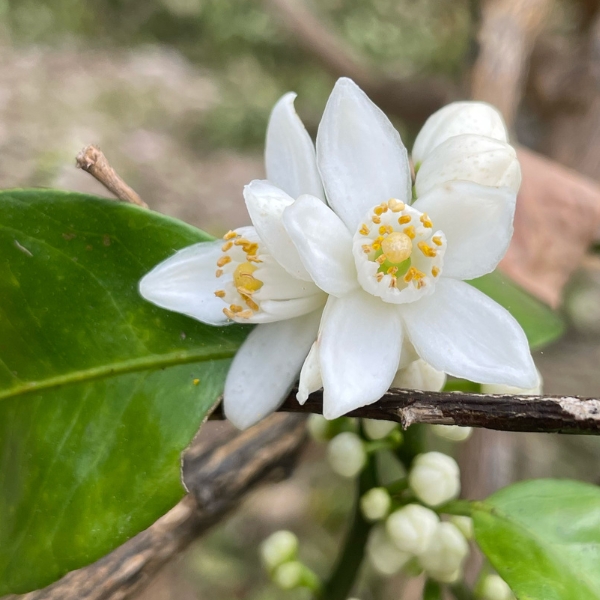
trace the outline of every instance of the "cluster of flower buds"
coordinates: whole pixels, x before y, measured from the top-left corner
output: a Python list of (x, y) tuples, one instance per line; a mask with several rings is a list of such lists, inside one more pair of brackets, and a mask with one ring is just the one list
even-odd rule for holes
[(482, 600), (516, 600), (515, 596), (508, 585), (499, 575), (493, 574), (488, 574), (483, 580), (480, 586), (478, 597)]

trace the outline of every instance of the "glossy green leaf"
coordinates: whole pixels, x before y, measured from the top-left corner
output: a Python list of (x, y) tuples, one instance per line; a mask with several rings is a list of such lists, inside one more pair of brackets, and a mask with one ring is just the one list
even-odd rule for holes
[(564, 322), (560, 316), (546, 305), (531, 295), (516, 284), (509, 278), (497, 270), (482, 277), (469, 281), (470, 284), (489, 296), (509, 311), (522, 326), (527, 336), (531, 349), (539, 349), (557, 339), (564, 333), (565, 327)]
[(482, 503), (476, 503), (473, 515), (476, 540), (496, 570), (509, 584), (520, 600), (600, 600), (600, 488), (586, 483), (566, 480), (532, 480), (512, 485), (496, 493)]
[(0, 193), (0, 593), (23, 592), (49, 584), (70, 570), (94, 561), (147, 526), (173, 506), (185, 493), (180, 481), (180, 456), (221, 392), (229, 361), (246, 334), (246, 327), (213, 328), (146, 303), (136, 291), (140, 276), (178, 249), (209, 238), (204, 233), (177, 221), (137, 207), (81, 195), (49, 191), (14, 191)]

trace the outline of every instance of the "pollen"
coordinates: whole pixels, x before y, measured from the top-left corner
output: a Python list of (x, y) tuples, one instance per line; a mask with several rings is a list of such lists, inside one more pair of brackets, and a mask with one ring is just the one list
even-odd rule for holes
[(229, 230), (223, 237), (224, 240), (231, 240), (239, 236), (238, 235), (235, 231)]
[(382, 248), (383, 252), (382, 256), (386, 257), (392, 263), (398, 264), (409, 258), (412, 253), (412, 244), (411, 237), (405, 233), (399, 232), (392, 232), (382, 241)]
[(365, 236), (369, 235), (370, 231), (366, 224), (362, 224), (361, 229), (360, 227), (359, 233), (364, 236)]
[(222, 276), (224, 272), (222, 269), (217, 269), (215, 273), (215, 275), (217, 278)]
[[(404, 282), (408, 283), (414, 279), (414, 280), (418, 282), (420, 280), (425, 276), (422, 272), (415, 268), (416, 267), (411, 266), (407, 272), (404, 277)], [(416, 287), (420, 287), (422, 286), (418, 286)]]
[(422, 223), (425, 228), (430, 228), (434, 227), (432, 222), (426, 213), (423, 213), (420, 218), (421, 223)]
[(371, 219), (373, 223), (378, 224), (382, 223), (381, 222), (381, 218), (379, 215), (375, 214), (376, 215), (373, 215)]
[(397, 266), (393, 266), (389, 268), (388, 268), (386, 272), (390, 275), (394, 275), (398, 272), (398, 268)]
[(405, 203), (393, 198), (388, 201), (388, 205), (391, 211), (395, 213), (400, 212), (405, 209)]
[(227, 241), (221, 248), (222, 251), (225, 252), (229, 251), (232, 247), (233, 246), (233, 242), (231, 241)]
[(407, 235), (412, 241), (416, 236), (415, 227), (411, 225), (412, 226), (405, 227), (403, 231), (405, 235)]
[(403, 215), (398, 219), (398, 223), (402, 225), (405, 224), (409, 223), (411, 220), (411, 216), (409, 215)]
[(224, 290), (218, 290), (214, 292), (214, 294), (216, 297), (223, 298), (225, 297), (226, 293)]
[(376, 260), (380, 265), (384, 263), (386, 261), (387, 257), (385, 254), (381, 254)]
[(366, 244), (364, 245), (362, 245), (363, 252), (366, 254), (370, 253), (372, 251), (372, 247), (370, 245)]
[(256, 271), (257, 267), (248, 262), (237, 265), (233, 275), (234, 284), (240, 293), (244, 293), (248, 295), (259, 290), (263, 286), (263, 282), (255, 278), (253, 274)]
[(437, 277), (439, 275), (440, 271), (439, 267), (435, 266), (433, 266), (431, 270), (433, 277)]
[(241, 294), (247, 306), (254, 311), (258, 311), (259, 307), (257, 303), (253, 301), (251, 297), (250, 296), (245, 294)]
[(387, 234), (391, 234), (393, 231), (393, 227), (390, 225), (381, 225), (379, 228), (379, 234), (382, 235)]
[(438, 246), (441, 246), (443, 243), (441, 236), (434, 236), (431, 238), (434, 244)]
[(229, 308), (230, 308), (231, 312), (235, 314), (235, 313), (239, 313), (243, 311), (243, 307), (238, 305), (232, 304), (231, 304)]
[(231, 262), (231, 257), (227, 255), (224, 255), (218, 259), (217, 264), (218, 267), (222, 267)]
[(437, 256), (437, 251), (433, 248), (432, 248), (425, 242), (424, 241), (420, 241), (417, 245), (418, 247), (421, 251), (426, 257), (433, 258)]

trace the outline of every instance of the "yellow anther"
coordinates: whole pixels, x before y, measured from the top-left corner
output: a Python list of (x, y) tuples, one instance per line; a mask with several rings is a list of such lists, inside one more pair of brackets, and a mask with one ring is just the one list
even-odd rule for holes
[(372, 251), (372, 247), (369, 245), (362, 245), (363, 252), (366, 254), (370, 253)]
[(393, 198), (388, 201), (388, 205), (391, 210), (391, 211), (395, 213), (400, 212), (405, 209), (405, 203)]
[(258, 311), (259, 307), (257, 303), (253, 301), (251, 297), (250, 296), (245, 294), (241, 294), (247, 306), (254, 311)]
[(217, 278), (222, 276), (224, 272), (222, 269), (217, 269), (215, 273), (215, 274)]
[(247, 255), (246, 258), (248, 262), (261, 263), (262, 263), (262, 260), (258, 259), (258, 257), (254, 255)]
[(431, 239), (435, 245), (440, 246), (443, 244), (443, 240), (442, 240), (441, 236), (433, 236)]
[[(383, 207), (381, 206), (376, 206), (373, 211), (376, 215), (380, 216), (384, 211)], [(387, 207), (386, 205), (385, 211), (387, 211)]]
[(420, 218), (420, 220), (424, 227), (428, 228), (432, 228), (433, 226), (432, 221), (431, 221), (426, 213), (423, 213)]
[(375, 241), (372, 245), (372, 249), (376, 251), (380, 249), (381, 247), (381, 243), (377, 241)]
[(433, 277), (437, 277), (438, 276), (440, 272), (440, 268), (436, 266), (433, 266), (431, 270)]
[(238, 237), (238, 234), (234, 231), (231, 230), (227, 232), (223, 237), (224, 240), (230, 240), (235, 238)]
[(420, 289), (425, 286), (425, 282), (422, 280), (418, 280), (416, 283), (417, 290), (418, 289)]
[(232, 304), (231, 304), (229, 308), (230, 308), (231, 312), (235, 314), (235, 313), (239, 313), (243, 311), (243, 307), (238, 305)]
[(386, 256), (389, 261), (397, 264), (402, 262), (410, 257), (412, 253), (412, 242), (410, 236), (405, 233), (397, 232), (392, 232), (382, 241), (382, 249), (384, 253), (382, 256)]
[(415, 268), (416, 267), (411, 266), (407, 272), (404, 277), (404, 282), (408, 283), (413, 280), (413, 279), (417, 281), (421, 279), (425, 276), (422, 272)]
[(381, 254), (376, 260), (380, 265), (384, 263), (385, 262), (387, 258), (385, 254)]
[(398, 219), (398, 223), (402, 225), (405, 224), (409, 223), (411, 220), (412, 219), (410, 215), (403, 215)]
[(380, 272), (379, 271), (376, 275), (376, 278), (377, 282), (381, 282), (384, 276), (384, 274)]
[(229, 241), (222, 245), (221, 249), (224, 253), (225, 252), (229, 251), (232, 247), (233, 246), (233, 242), (231, 241)]
[(239, 318), (247, 319), (253, 316), (253, 311), (249, 309), (247, 309), (237, 314), (236, 316)]
[(234, 243), (237, 246), (242, 246), (245, 244), (249, 244), (250, 242), (244, 238), (239, 238), (241, 239), (236, 239)]
[(235, 316), (233, 312), (228, 308), (223, 308), (223, 312), (229, 319), (233, 319)]
[(223, 255), (225, 256), (220, 257), (216, 263), (218, 267), (222, 267), (231, 262), (231, 257), (227, 255)]
[(393, 227), (390, 225), (381, 225), (379, 228), (379, 234), (382, 235), (387, 234), (391, 234), (393, 231)]
[(397, 288), (397, 278), (394, 276), (392, 276), (390, 282), (389, 287), (392, 288)]
[(412, 225), (405, 228), (404, 228), (403, 232), (412, 240), (414, 239), (416, 235), (414, 225), (413, 227)]
[(377, 215), (373, 215), (371, 221), (376, 224), (380, 224), (381, 223), (381, 219), (380, 216)]
[(388, 268), (386, 272), (390, 275), (394, 275), (397, 273), (398, 269), (398, 267), (397, 266), (393, 266), (389, 268)]
[(223, 298), (225, 297), (226, 293), (224, 290), (218, 290), (214, 292), (214, 294), (216, 297)]
[(240, 293), (250, 294), (258, 290), (263, 286), (263, 282), (255, 278), (252, 274), (256, 271), (257, 267), (247, 262), (246, 263), (242, 263), (237, 266), (233, 274), (234, 284)]
[(361, 229), (360, 227), (359, 233), (363, 235), (364, 236), (368, 235), (370, 232), (366, 224), (362, 224)]
[(422, 241), (417, 244), (418, 247), (421, 251), (426, 257), (433, 258), (437, 256), (437, 251), (429, 246), (428, 246), (426, 242)]

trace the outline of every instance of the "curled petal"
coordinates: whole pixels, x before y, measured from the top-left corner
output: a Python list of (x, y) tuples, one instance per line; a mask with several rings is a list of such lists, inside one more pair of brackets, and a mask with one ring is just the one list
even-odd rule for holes
[(407, 332), (418, 354), (436, 369), (454, 376), (481, 383), (497, 383), (526, 388), (535, 387), (538, 377), (525, 334), (519, 324), (505, 309), (485, 295), (466, 283), (443, 277), (437, 284), (435, 293), (414, 303), (401, 306)]
[(403, 336), (400, 312), (397, 305), (387, 304), (359, 289), (342, 298), (330, 297), (323, 315), (319, 343), (320, 361), (324, 392), (323, 415), (329, 419), (337, 418), (356, 408), (375, 402), (388, 390), (399, 365)]
[(465, 134), (449, 138), (426, 156), (417, 173), (415, 184), (416, 193), (419, 198), (436, 186), (447, 182), (461, 180), (474, 182), (482, 185), (500, 187), (507, 187), (517, 193), (521, 182), (521, 171), (514, 148), (507, 143), (483, 136), (470, 134)]
[(287, 395), (298, 375), (311, 346), (316, 338), (321, 314), (320, 310), (304, 316), (275, 323), (257, 326), (250, 334), (238, 351), (234, 358), (226, 380), (224, 394), (224, 408), (226, 417), (239, 429), (245, 429), (256, 423), (279, 407)]
[(220, 284), (215, 275), (217, 260), (221, 254), (222, 239), (212, 242), (205, 242), (193, 245), (183, 249), (158, 265), (139, 282), (139, 291), (142, 297), (160, 307), (187, 315), (210, 325), (222, 325), (227, 323), (227, 319), (223, 313), (225, 303), (214, 295)]
[(304, 195), (284, 211), (283, 221), (287, 231), (296, 246), (303, 264), (317, 286), (328, 293), (337, 296), (343, 296), (358, 286), (355, 264), (352, 253), (352, 237), (344, 224), (332, 210), (319, 200), (311, 196)]
[(419, 198), (414, 204), (414, 208), (427, 214), (436, 228), (442, 231), (446, 235), (447, 245), (444, 258), (443, 276), (461, 279), (472, 279), (493, 271), (506, 252), (513, 233), (513, 223), (516, 201), (516, 192), (506, 187), (498, 188), (485, 186), (466, 181), (454, 181), (437, 186)]
[(324, 200), (324, 194), (320, 176), (317, 169), (314, 144), (294, 108), (295, 93), (289, 92), (278, 101), (272, 110), (267, 130), (265, 156), (267, 179), (293, 198), (297, 198), (302, 194), (310, 194)]
[(466, 101), (448, 104), (430, 116), (418, 134), (413, 147), (412, 156), (413, 162), (417, 166), (439, 145), (451, 137), (464, 134), (475, 134), (495, 139), (504, 142), (508, 142), (508, 133), (503, 119), (499, 111), (491, 105), (483, 102)]
[(321, 374), (318, 340), (312, 346), (310, 351), (302, 367), (298, 388), (297, 399), (299, 404), (303, 405), (310, 394), (322, 388), (323, 384)]
[(406, 201), (410, 200), (411, 180), (407, 153), (398, 133), (385, 115), (354, 82), (346, 78), (341, 78), (337, 82), (328, 100), (319, 128), (317, 138), (317, 161), (329, 204), (353, 233), (364, 214), (374, 206), (391, 198)]

